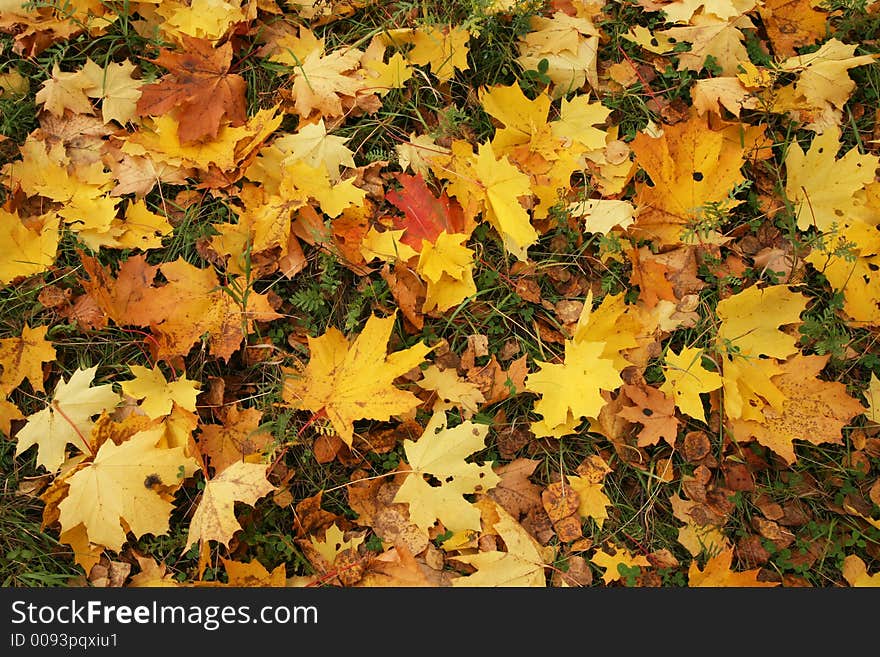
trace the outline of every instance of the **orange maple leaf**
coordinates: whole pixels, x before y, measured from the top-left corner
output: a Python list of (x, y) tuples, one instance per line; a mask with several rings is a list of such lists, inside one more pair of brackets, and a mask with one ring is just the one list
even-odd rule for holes
[(183, 35), (184, 53), (179, 53), (166, 49), (160, 50), (159, 56), (151, 61), (169, 70), (169, 74), (157, 82), (142, 88), (142, 94), (137, 104), (137, 115), (159, 116), (177, 109), (176, 116), (179, 122), (178, 137), (181, 143), (195, 142), (205, 138), (216, 139), (222, 121), (225, 117), (235, 127), (246, 122), (246, 82), (241, 76), (229, 73), (232, 56), (232, 45), (228, 42), (215, 49), (210, 40)]

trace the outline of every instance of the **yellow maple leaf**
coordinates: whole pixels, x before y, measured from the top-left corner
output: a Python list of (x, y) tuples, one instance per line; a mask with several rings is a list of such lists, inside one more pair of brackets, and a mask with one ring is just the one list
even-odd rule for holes
[(842, 569), (842, 574), (851, 587), (880, 587), (880, 572), (868, 576), (867, 567), (864, 561), (856, 555), (849, 555), (845, 557)]
[(576, 145), (587, 151), (592, 151), (604, 148), (609, 137), (608, 132), (596, 127), (606, 121), (612, 111), (599, 102), (591, 102), (589, 95), (583, 94), (561, 99), (559, 119), (550, 123), (551, 130), (557, 138), (563, 140), (565, 145)]
[(217, 40), (227, 33), (232, 25), (246, 20), (245, 12), (239, 1), (231, 2), (224, 0), (193, 0), (189, 2), (172, 1), (156, 2), (156, 12), (165, 19), (159, 23), (163, 32), (170, 35), (179, 41), (182, 34), (213, 40)]
[(409, 245), (400, 241), (407, 229), (377, 231), (374, 226), (370, 226), (359, 247), (360, 252), (366, 262), (377, 258), (386, 262), (393, 262), (397, 261), (406, 262), (418, 255), (417, 251)]
[[(421, 529), (428, 530), (438, 519), (448, 531), (480, 530), (480, 511), (462, 496), (476, 492), (486, 493), (501, 480), (489, 464), (479, 465), (464, 461), (468, 456), (485, 448), (485, 440), (489, 427), (467, 421), (451, 429), (446, 427), (445, 411), (436, 412), (418, 441), (404, 440), (404, 450), (407, 462), (412, 470), (396, 493), (394, 502), (408, 503), (410, 520)], [(433, 486), (425, 480), (425, 475), (433, 476), (441, 482), (438, 486)]]
[(45, 339), (49, 326), (37, 326), (32, 328), (25, 323), (19, 337), (0, 339), (0, 392), (0, 396), (5, 396), (20, 384), (24, 379), (28, 379), (34, 390), (44, 392), (42, 363), (53, 362), (56, 358), (56, 352), (51, 342)]
[[(301, 161), (311, 167), (318, 169), (324, 166), (331, 181), (338, 182), (340, 175), (340, 167), (355, 167), (352, 151), (345, 146), (349, 138), (328, 134), (323, 117), (317, 122), (300, 126), (296, 133), (283, 135), (272, 142), (271, 147), (262, 149), (257, 162), (268, 155), (268, 151), (278, 151), (282, 161), (288, 158)], [(259, 171), (257, 167), (249, 169), (249, 177), (253, 180), (260, 180), (250, 175), (252, 171)]]
[(91, 452), (87, 439), (93, 425), (91, 418), (105, 410), (114, 408), (120, 399), (110, 384), (90, 387), (97, 370), (97, 365), (87, 369), (77, 369), (66, 382), (62, 378), (55, 387), (52, 400), (47, 407), (27, 417), (27, 422), (17, 435), (16, 457), (34, 444), (38, 445), (37, 465), (43, 465), (49, 472), (55, 472), (65, 460), (65, 449), (68, 444), (74, 444), (80, 451)]
[(530, 221), (528, 213), (518, 199), (522, 196), (531, 196), (531, 189), (529, 177), (514, 166), (505, 155), (497, 159), (490, 143), (479, 144), (477, 155), (472, 167), (483, 199), (485, 218), (497, 231), (509, 252), (522, 262), (528, 259), (527, 248), (538, 240), (538, 235)]
[(422, 371), (422, 379), (417, 382), (418, 386), (426, 390), (430, 390), (436, 392), (436, 398), (432, 407), (434, 412), (455, 408), (460, 408), (464, 419), (470, 419), (478, 410), (480, 405), (487, 401), (477, 385), (460, 377), (454, 368), (441, 370), (437, 365), (432, 365)]
[(71, 165), (62, 143), (48, 148), (46, 144), (29, 136), (20, 149), (22, 160), (5, 165), (4, 172), (8, 174), (14, 184), (18, 184), (28, 196), (40, 195), (63, 204), (56, 212), (74, 231), (83, 230), (108, 231), (116, 215), (116, 209), (119, 199), (110, 198), (106, 193), (114, 184), (112, 174), (104, 171), (101, 161), (75, 167)]
[(619, 372), (632, 364), (622, 353), (639, 345), (637, 337), (649, 333), (634, 308), (626, 303), (624, 293), (606, 295), (595, 309), (592, 308), (593, 295), (591, 290), (586, 297), (583, 310), (578, 320), (574, 336), (575, 342), (593, 341), (606, 343), (601, 356), (613, 360), (615, 369)]
[(620, 567), (623, 566), (628, 569), (646, 567), (651, 565), (649, 560), (643, 556), (635, 556), (626, 548), (616, 546), (616, 552), (612, 555), (603, 549), (597, 550), (595, 554), (591, 557), (591, 562), (604, 569), (602, 578), (606, 585), (623, 578), (624, 576), (620, 571)]
[(324, 167), (312, 167), (301, 160), (288, 159), (284, 162), (278, 194), (286, 201), (314, 199), (320, 206), (321, 210), (331, 218), (336, 218), (348, 208), (362, 206), (368, 192), (355, 186), (355, 181), (352, 177), (342, 181), (333, 182)]
[(616, 226), (624, 230), (634, 222), (635, 207), (628, 201), (605, 199), (585, 199), (571, 203), (568, 207), (569, 213), (575, 217), (583, 218), (586, 232), (608, 235)]
[(830, 38), (818, 49), (807, 54), (790, 57), (779, 64), (779, 70), (799, 73), (797, 81), (793, 83), (795, 93), (803, 96), (810, 107), (821, 108), (827, 105), (837, 109), (842, 109), (856, 85), (847, 72), (851, 68), (875, 62), (876, 54), (853, 56), (858, 44), (845, 44), (835, 38)]
[(355, 551), (357, 548), (365, 539), (365, 535), (355, 536), (346, 540), (341, 529), (334, 523), (326, 529), (323, 539), (317, 539), (311, 535), (309, 539), (316, 552), (324, 559), (328, 568), (333, 566), (338, 555), (342, 552), (349, 550)]
[(371, 41), (361, 60), (362, 71), (365, 76), (365, 91), (375, 93), (381, 97), (389, 93), (392, 89), (403, 88), (405, 84), (412, 76), (413, 72), (406, 58), (399, 52), (395, 53), (385, 62), (384, 57), (387, 47), (384, 38), (380, 35), (376, 35)]
[(90, 542), (117, 551), (121, 549), (126, 539), (123, 523), (138, 538), (147, 533), (158, 535), (167, 533), (173, 504), (154, 490), (153, 485), (177, 486), (182, 483), (181, 476), (188, 477), (199, 467), (195, 460), (185, 455), (182, 448), (158, 448), (156, 443), (161, 434), (160, 428), (136, 433), (120, 445), (108, 440), (100, 447), (93, 461), (67, 478), (69, 489), (67, 496), (58, 505), (62, 529), (71, 528), (80, 523), (84, 525)]
[(528, 375), (525, 380), (526, 390), (540, 394), (541, 398), (535, 403), (534, 411), (542, 416), (542, 421), (532, 424), (532, 430), (539, 436), (560, 436), (571, 432), (583, 418), (596, 418), (606, 402), (600, 390), (613, 391), (623, 383), (618, 371), (611, 360), (602, 355), (606, 344), (602, 342), (566, 340), (563, 363), (536, 362), (540, 369)]
[(761, 410), (765, 404), (770, 404), (776, 411), (781, 411), (785, 396), (773, 382), (773, 377), (783, 372), (775, 359), (756, 358), (748, 356), (744, 357), (734, 353), (728, 353), (723, 356), (722, 369), (724, 412), (726, 417), (758, 420), (761, 416)]
[(17, 215), (0, 208), (0, 284), (6, 284), (20, 277), (26, 277), (45, 272), (54, 263), (60, 236), (58, 216), (54, 213), (30, 218), (26, 226)]
[(416, 66), (430, 66), (432, 72), (441, 83), (449, 81), (453, 77), (455, 70), (467, 70), (469, 66), (467, 59), (468, 51), (468, 42), (471, 35), (468, 30), (458, 26), (438, 26), (428, 25), (410, 29), (403, 28), (388, 30), (382, 36), (387, 45), (399, 46), (412, 43), (412, 47), (405, 55), (408, 61)]
[(507, 552), (496, 550), (455, 556), (456, 560), (476, 567), (477, 571), (467, 576), (454, 578), (452, 585), (456, 587), (546, 587), (545, 566), (552, 560), (551, 549), (544, 548), (500, 505), (493, 501), (486, 499), (486, 504), (491, 504), (493, 513), (497, 518), (491, 528), (504, 542)]
[(756, 578), (761, 569), (736, 572), (731, 570), (731, 566), (734, 552), (731, 547), (709, 558), (701, 571), (695, 560), (691, 562), (688, 572), (688, 587), (772, 587), (779, 586), (779, 582), (770, 582), (760, 581)]
[(212, 479), (206, 481), (201, 499), (191, 519), (184, 553), (197, 541), (206, 546), (209, 540), (214, 540), (227, 546), (236, 531), (240, 530), (241, 526), (235, 516), (234, 509), (235, 502), (240, 502), (252, 506), (262, 497), (273, 491), (275, 487), (266, 478), (266, 464), (237, 462), (230, 465)]
[(698, 71), (702, 69), (707, 57), (712, 56), (720, 68), (723, 76), (735, 76), (738, 72), (739, 61), (748, 61), (748, 53), (742, 42), (745, 38), (741, 29), (754, 29), (754, 25), (747, 16), (740, 15), (723, 20), (711, 14), (695, 16), (689, 26), (680, 26), (657, 32), (656, 37), (671, 40), (675, 43), (688, 42), (692, 45), (690, 51), (678, 53), (679, 62), (677, 70), (687, 70)]
[(526, 97), (518, 83), (508, 86), (496, 85), (480, 91), (479, 98), (486, 112), (505, 126), (496, 130), (491, 143), (494, 152), (501, 156), (508, 155), (519, 161), (515, 154), (521, 148), (528, 152), (533, 152), (548, 160), (556, 159), (558, 150), (562, 148), (562, 143), (554, 134), (547, 120), (552, 98), (542, 92), (533, 99)]
[(108, 63), (106, 67), (102, 68), (88, 57), (82, 71), (91, 86), (84, 91), (89, 97), (101, 99), (102, 103), (101, 110), (104, 123), (109, 123), (112, 119), (123, 125), (135, 118), (137, 102), (141, 95), (140, 87), (144, 84), (142, 80), (133, 79), (132, 74), (136, 68), (135, 64), (127, 60), (117, 63)]
[(580, 500), (578, 512), (582, 518), (592, 518), (600, 530), (608, 516), (607, 508), (612, 506), (612, 502), (602, 490), (605, 477), (611, 470), (600, 455), (590, 455), (585, 465), (579, 467), (580, 476), (568, 476), (568, 483), (577, 493)]
[(782, 372), (771, 380), (785, 398), (780, 411), (768, 405), (762, 408), (760, 420), (735, 420), (731, 422), (735, 439), (746, 442), (752, 438), (772, 450), (790, 464), (797, 460), (793, 441), (797, 439), (816, 444), (828, 443), (843, 444), (842, 429), (853, 418), (866, 410), (859, 401), (848, 394), (844, 383), (823, 381), (817, 377), (830, 358), (830, 354), (806, 356), (797, 353), (781, 365)]
[(294, 99), (294, 108), (301, 117), (308, 117), (315, 111), (326, 117), (334, 117), (342, 115), (344, 111), (340, 97), (345, 96), (354, 98), (365, 85), (363, 77), (359, 71), (362, 52), (354, 48), (337, 50), (325, 55), (321, 50), (314, 50), (309, 53), (299, 62), (291, 75), (292, 81), (291, 93)]
[(787, 285), (773, 285), (762, 288), (752, 286), (717, 303), (716, 313), (721, 323), (717, 332), (718, 345), (741, 356), (757, 357), (762, 355), (783, 359), (799, 351), (795, 345), (798, 338), (778, 330), (780, 325), (801, 324), (800, 315), (806, 308), (807, 299), (804, 295), (792, 292)]
[(182, 408), (189, 411), (195, 411), (200, 382), (189, 380), (184, 377), (168, 382), (159, 367), (149, 368), (132, 364), (129, 368), (135, 378), (120, 383), (123, 393), (137, 400), (143, 400), (139, 407), (149, 418), (154, 419), (171, 414), (174, 402)]
[(388, 420), (393, 415), (409, 412), (421, 403), (417, 396), (393, 386), (395, 379), (421, 363), (430, 349), (422, 342), (392, 354), (386, 354), (387, 345), (396, 317), (396, 313), (386, 318), (370, 317), (361, 333), (350, 343), (338, 329), (332, 327), (320, 337), (308, 339), (311, 357), (303, 375), (288, 376), (284, 382), (283, 399), (287, 404), (316, 413), (325, 412), (337, 434), (350, 446), (353, 440), (353, 422), (358, 419)]
[(659, 389), (664, 393), (675, 400), (676, 406), (681, 412), (701, 421), (706, 422), (704, 407), (700, 394), (713, 391), (723, 386), (722, 377), (716, 372), (705, 369), (702, 364), (701, 359), (703, 350), (692, 347), (683, 347), (680, 353), (676, 354), (672, 349), (668, 350), (665, 360), (666, 364), (664, 368), (665, 380)]
[(875, 173), (880, 163), (880, 158), (870, 154), (860, 154), (858, 147), (853, 147), (838, 159), (836, 155), (840, 148), (839, 131), (830, 129), (814, 137), (806, 154), (795, 140), (789, 147), (785, 160), (786, 178), (785, 195), (794, 205), (798, 228), (805, 231), (814, 226), (821, 232), (828, 232), (835, 228), (844, 231), (855, 221), (870, 220), (871, 210), (858, 202), (856, 192), (875, 180)]
[(35, 102), (44, 106), (46, 110), (59, 117), (64, 114), (66, 108), (77, 114), (93, 114), (93, 107), (84, 90), (92, 88), (92, 83), (86, 75), (80, 70), (72, 72), (62, 72), (57, 61), (53, 63), (52, 76), (44, 81), (40, 90), (36, 93)]
[(459, 304), (477, 291), (473, 278), (474, 251), (463, 244), (468, 239), (468, 235), (459, 233), (448, 234), (444, 229), (433, 243), (423, 239), (416, 270), (427, 283), (426, 298), (421, 311), (425, 313), (435, 309), (442, 312)]
[(11, 426), (12, 420), (23, 420), (24, 416), (15, 404), (5, 399), (0, 399), (0, 432), (9, 438), (11, 434)]
[(286, 566), (283, 562), (270, 572), (256, 558), (247, 563), (243, 563), (221, 557), (227, 574), (227, 585), (233, 587), (286, 587)]

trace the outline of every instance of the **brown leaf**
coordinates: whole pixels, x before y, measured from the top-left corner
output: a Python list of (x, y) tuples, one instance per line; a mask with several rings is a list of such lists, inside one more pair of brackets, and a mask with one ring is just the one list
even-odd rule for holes
[(642, 423), (643, 427), (638, 436), (638, 446), (643, 447), (657, 444), (662, 437), (670, 446), (674, 446), (677, 436), (679, 421), (675, 415), (675, 400), (656, 388), (643, 384), (641, 385), (626, 385), (621, 388), (621, 392), (635, 404), (631, 406), (625, 406), (619, 411), (618, 415), (632, 422)]
[(404, 317), (418, 332), (424, 328), (424, 316), (421, 310), (425, 302), (426, 286), (419, 276), (410, 268), (404, 265), (396, 265), (392, 270), (389, 263), (385, 263), (380, 273), (388, 285), (389, 289)]
[(755, 487), (754, 479), (748, 467), (744, 464), (729, 460), (724, 462), (722, 467), (725, 475), (728, 488), (735, 491), (752, 491)]
[(506, 465), (496, 467), (495, 472), (502, 478), (495, 488), (489, 491), (489, 496), (497, 502), (517, 520), (528, 514), (533, 508), (541, 506), (542, 502), (541, 488), (532, 482), (529, 478), (541, 461), (531, 459), (519, 458)]
[(167, 69), (169, 73), (158, 82), (141, 87), (142, 94), (137, 104), (138, 116), (160, 116), (175, 110), (179, 121), (178, 136), (181, 143), (189, 143), (208, 138), (215, 139), (224, 118), (233, 126), (243, 125), (247, 119), (246, 106), (246, 82), (241, 76), (229, 72), (232, 56), (232, 45), (229, 41), (215, 49), (211, 39), (198, 38), (183, 34), (183, 53), (161, 48), (158, 58), (150, 61)]
[(692, 464), (701, 460), (711, 452), (711, 445), (706, 433), (702, 431), (692, 431), (685, 434), (683, 445), (683, 452), (684, 458)]

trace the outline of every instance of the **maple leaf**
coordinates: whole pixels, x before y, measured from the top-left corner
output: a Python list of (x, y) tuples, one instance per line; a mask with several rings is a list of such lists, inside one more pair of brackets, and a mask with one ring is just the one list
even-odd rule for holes
[[(166, 285), (133, 292), (142, 298), (136, 308), (128, 304), (127, 323), (139, 326), (150, 326), (157, 340), (149, 342), (156, 349), (155, 358), (164, 359), (186, 354), (207, 332), (209, 350), (227, 361), (241, 344), (246, 331), (251, 330), (254, 320), (265, 321), (279, 317), (264, 294), (249, 293), (244, 309), (231, 295), (224, 292), (213, 268), (200, 269), (180, 258), (174, 261), (163, 263), (159, 268), (167, 281)], [(155, 274), (148, 269), (144, 272), (151, 282)], [(137, 275), (137, 266), (130, 273)]]
[(175, 403), (185, 410), (196, 411), (196, 398), (199, 392), (199, 382), (182, 378), (168, 382), (159, 367), (149, 368), (132, 364), (129, 368), (135, 379), (120, 382), (122, 392), (136, 400), (143, 400), (139, 407), (149, 418), (153, 419), (169, 415)]
[[(280, 168), (282, 161), (288, 158), (301, 161), (313, 168), (325, 167), (332, 181), (337, 181), (340, 176), (340, 167), (355, 167), (352, 151), (345, 146), (348, 138), (328, 134), (323, 117), (318, 122), (300, 126), (296, 133), (283, 135), (272, 142), (270, 147), (262, 149), (257, 161), (269, 161), (272, 168)], [(255, 166), (252, 170), (256, 173), (260, 170)]]
[(73, 72), (62, 72), (57, 61), (53, 63), (52, 76), (45, 81), (40, 90), (36, 93), (35, 102), (44, 106), (46, 110), (59, 117), (63, 115), (66, 108), (77, 114), (92, 114), (94, 109), (85, 91), (93, 86), (88, 77), (80, 70)]
[(29, 196), (40, 195), (63, 204), (56, 212), (74, 231), (91, 230), (102, 232), (109, 230), (115, 216), (118, 199), (110, 199), (105, 193), (113, 184), (112, 174), (104, 171), (102, 164), (96, 161), (88, 165), (72, 166), (61, 144), (57, 144), (49, 149), (45, 143), (37, 141), (30, 136), (20, 148), (23, 160), (5, 165), (4, 172)]
[(389, 190), (384, 197), (405, 214), (402, 218), (395, 217), (395, 227), (405, 231), (400, 241), (417, 251), (421, 250), (423, 240), (434, 244), (441, 232), (454, 233), (467, 233), (462, 210), (459, 204), (448, 197), (445, 191), (437, 198), (428, 187), (422, 175), (395, 174), (395, 178), (401, 186), (400, 190)]
[(51, 342), (45, 339), (49, 326), (37, 326), (32, 328), (26, 324), (22, 329), (19, 337), (0, 339), (0, 393), (0, 397), (4, 397), (27, 378), (34, 390), (44, 392), (42, 363), (56, 361), (56, 352)]
[(710, 14), (695, 16), (689, 26), (676, 27), (657, 32), (655, 36), (674, 40), (674, 42), (691, 42), (691, 51), (678, 53), (679, 62), (678, 71), (687, 70), (700, 71), (703, 67), (707, 57), (713, 57), (720, 68), (722, 75), (733, 76), (737, 74), (739, 62), (748, 60), (748, 52), (742, 43), (744, 36), (740, 29), (754, 29), (754, 25), (747, 16), (737, 16), (730, 19), (720, 19)]
[(807, 299), (803, 294), (794, 293), (786, 285), (773, 285), (762, 288), (752, 286), (717, 303), (716, 313), (721, 323), (717, 332), (718, 343), (741, 356), (758, 356), (762, 355), (783, 359), (797, 352), (797, 337), (784, 333), (777, 328), (781, 325), (800, 324), (800, 315), (806, 308)]
[[(408, 503), (411, 521), (423, 530), (430, 529), (438, 519), (451, 532), (480, 529), (480, 511), (462, 496), (476, 492), (487, 492), (500, 481), (489, 464), (477, 465), (463, 460), (473, 453), (484, 449), (488, 426), (466, 421), (451, 429), (446, 427), (445, 413), (441, 411), (433, 415), (424, 432), (417, 442), (408, 439), (404, 441), (404, 451), (411, 471), (395, 495), (394, 502)], [(424, 475), (433, 476), (441, 482), (439, 486), (433, 486), (425, 480)]]
[(807, 54), (790, 57), (779, 64), (780, 70), (799, 73), (798, 79), (793, 85), (794, 91), (805, 99), (810, 107), (817, 108), (828, 106), (841, 110), (846, 103), (856, 84), (847, 73), (850, 68), (871, 63), (875, 60), (877, 54), (853, 56), (858, 44), (845, 44), (835, 38), (831, 38), (815, 51)]
[(550, 127), (554, 136), (563, 141), (566, 146), (577, 145), (589, 152), (604, 148), (609, 137), (608, 131), (594, 127), (606, 121), (612, 111), (599, 102), (591, 102), (588, 94), (561, 99), (559, 119), (550, 123)]
[(323, 539), (319, 540), (312, 536), (309, 539), (314, 549), (324, 560), (328, 569), (334, 565), (339, 554), (349, 550), (356, 551), (358, 546), (363, 542), (365, 537), (362, 535), (353, 537), (347, 540), (345, 539), (342, 531), (335, 522), (331, 526), (326, 529)]
[(475, 294), (477, 290), (473, 277), (474, 251), (463, 244), (467, 239), (466, 234), (449, 234), (443, 231), (437, 237), (433, 244), (423, 240), (416, 271), (428, 283), (422, 312), (426, 313), (435, 309), (441, 312), (458, 305), (468, 297)]
[(682, 412), (703, 422), (707, 421), (700, 394), (712, 391), (722, 387), (723, 382), (721, 376), (716, 372), (706, 370), (701, 363), (702, 350), (692, 347), (683, 347), (678, 355), (671, 348), (666, 355), (666, 366), (664, 370), (666, 379), (660, 387), (660, 391), (673, 398), (678, 409)]
[(234, 534), (241, 526), (235, 517), (234, 508), (235, 502), (241, 502), (252, 506), (262, 497), (276, 489), (266, 478), (266, 465), (261, 463), (235, 462), (206, 482), (201, 499), (191, 519), (184, 553), (197, 541), (206, 546), (210, 540), (215, 540), (227, 546)]
[(559, 436), (572, 432), (582, 418), (595, 418), (606, 402), (599, 390), (613, 391), (623, 382), (612, 361), (602, 355), (606, 344), (599, 342), (567, 340), (565, 344), (565, 355), (562, 363), (536, 362), (540, 369), (528, 375), (525, 382), (527, 390), (541, 395), (533, 410), (542, 416), (542, 421), (532, 424), (532, 429), (538, 436)]
[(636, 220), (630, 230), (637, 229), (639, 234), (664, 244), (680, 242), (682, 228), (697, 218), (701, 208), (711, 203), (719, 203), (726, 207), (736, 204), (728, 198), (729, 192), (744, 180), (741, 170), (744, 160), (744, 148), (726, 139), (723, 131), (711, 129), (706, 118), (701, 118), (695, 112), (686, 120), (664, 128), (661, 137), (652, 137), (640, 131), (630, 145), (639, 165), (649, 176), (652, 184), (637, 183)]
[(17, 216), (0, 207), (0, 284), (5, 284), (22, 277), (26, 277), (41, 273), (46, 270), (54, 263), (60, 236), (58, 215), (52, 213), (28, 219), (27, 225)]
[(398, 29), (386, 30), (383, 39), (387, 45), (399, 46), (409, 44), (413, 46), (404, 56), (411, 63), (418, 66), (430, 66), (432, 72), (442, 84), (453, 77), (455, 70), (467, 70), (469, 66), (467, 56), (469, 51), (468, 44), (471, 35), (468, 30), (458, 26), (440, 26), (426, 25), (411, 29)]
[(199, 449), (210, 459), (210, 463), (216, 473), (220, 473), (232, 464), (239, 461), (256, 462), (260, 460), (262, 452), (273, 438), (269, 432), (259, 430), (262, 412), (254, 408), (239, 409), (236, 404), (227, 408), (223, 425), (211, 424), (200, 424)]
[(841, 430), (854, 417), (863, 413), (866, 409), (858, 400), (848, 395), (845, 384), (838, 382), (828, 382), (818, 379), (818, 375), (830, 358), (830, 354), (806, 356), (797, 353), (781, 365), (781, 374), (772, 377), (772, 381), (785, 398), (780, 412), (767, 404), (762, 410), (762, 416), (759, 421), (749, 420), (745, 421), (735, 420), (731, 422), (737, 440), (746, 441), (753, 438), (779, 455), (790, 465), (797, 460), (793, 440), (798, 439), (815, 444), (829, 443), (842, 445), (843, 439)]
[(215, 49), (211, 40), (184, 35), (182, 40), (184, 51), (180, 53), (163, 48), (156, 59), (150, 60), (170, 71), (158, 82), (141, 87), (141, 95), (137, 102), (137, 112), (139, 116), (160, 116), (176, 109), (178, 123), (177, 136), (182, 144), (216, 138), (224, 117), (232, 126), (240, 126), (246, 122), (246, 82), (241, 76), (229, 72), (232, 56), (232, 46), (230, 41)]
[(67, 495), (58, 505), (60, 512), (59, 520), (63, 529), (83, 523), (90, 542), (119, 552), (127, 538), (123, 525), (138, 538), (147, 533), (158, 535), (167, 534), (169, 527), (169, 517), (174, 505), (152, 488), (156, 483), (175, 487), (182, 483), (180, 476), (189, 477), (198, 467), (195, 460), (185, 455), (182, 448), (162, 448), (155, 446), (162, 430), (156, 429), (137, 433), (120, 445), (108, 440), (100, 447), (93, 461), (66, 479), (70, 489)]
[(546, 587), (546, 580), (544, 570), (551, 557), (548, 550), (542, 547), (502, 506), (492, 501), (492, 514), (498, 519), (491, 523), (491, 527), (504, 542), (507, 552), (501, 552), (496, 550), (456, 556), (456, 560), (476, 567), (477, 571), (467, 576), (455, 578), (452, 582), (453, 587), (499, 587), (503, 586), (522, 587)]
[(731, 547), (709, 558), (701, 571), (695, 560), (691, 562), (688, 572), (688, 587), (772, 587), (779, 586), (779, 582), (765, 582), (757, 579), (760, 569), (737, 572), (731, 570), (731, 566), (734, 552)]
[(422, 379), (416, 383), (420, 388), (434, 392), (436, 396), (432, 409), (434, 411), (443, 411), (454, 408), (460, 408), (464, 419), (470, 419), (485, 401), (484, 395), (475, 384), (466, 380), (459, 376), (454, 368), (446, 369), (441, 369), (436, 365), (432, 365), (422, 371)]
[(284, 563), (280, 564), (270, 572), (261, 562), (255, 559), (247, 563), (243, 563), (221, 557), (227, 576), (227, 585), (233, 587), (286, 587), (286, 567)]
[(642, 447), (657, 444), (662, 437), (670, 446), (674, 446), (677, 435), (679, 422), (675, 415), (675, 400), (669, 397), (661, 390), (648, 386), (626, 385), (621, 390), (635, 404), (631, 406), (626, 406), (618, 412), (619, 416), (633, 422), (641, 423), (643, 427), (638, 436), (638, 445)]
[(403, 88), (405, 84), (413, 76), (413, 71), (406, 59), (400, 52), (395, 53), (385, 62), (385, 52), (387, 48), (384, 38), (380, 35), (375, 35), (365, 51), (361, 61), (362, 70), (369, 84), (364, 90), (374, 92), (380, 96), (385, 96), (393, 89)]
[(477, 178), (477, 183), (484, 200), (485, 218), (498, 232), (507, 248), (513, 256), (522, 261), (527, 261), (527, 248), (538, 240), (538, 235), (530, 221), (528, 213), (518, 200), (519, 196), (529, 196), (531, 192), (529, 177), (511, 164), (506, 156), (497, 159), (490, 143), (479, 144), (477, 156), (473, 164), (473, 173)]
[(530, 21), (531, 31), (522, 36), (518, 44), (519, 56), (516, 60), (525, 70), (537, 70), (542, 59), (547, 61), (546, 74), (553, 84), (552, 97), (557, 98), (582, 88), (588, 81), (593, 88), (598, 88), (597, 59), (599, 40), (599, 31), (588, 18), (572, 17), (561, 11), (556, 11), (551, 17), (533, 16)]
[(875, 173), (880, 165), (880, 157), (861, 153), (855, 146), (838, 159), (836, 155), (840, 149), (839, 131), (830, 129), (814, 137), (806, 154), (797, 142), (791, 143), (785, 158), (786, 178), (785, 195), (794, 205), (798, 228), (805, 231), (814, 225), (820, 232), (829, 232), (837, 229), (844, 231), (858, 221), (869, 221), (873, 214), (870, 208), (859, 202), (856, 192), (875, 180)]
[(644, 556), (635, 556), (628, 549), (621, 547), (616, 547), (616, 552), (611, 554), (602, 549), (598, 550), (591, 558), (592, 563), (604, 569), (603, 576), (604, 583), (607, 584), (621, 579), (625, 576), (620, 572), (621, 565), (627, 569), (646, 567), (651, 565), (650, 561)]
[(496, 85), (480, 91), (479, 99), (487, 113), (502, 123), (505, 127), (496, 130), (491, 144), (494, 151), (500, 155), (509, 155), (519, 161), (527, 159), (516, 154), (520, 150), (535, 153), (547, 160), (557, 159), (557, 152), (562, 145), (552, 130), (552, 125), (547, 121), (552, 98), (542, 92), (533, 99), (527, 98), (517, 83), (507, 86)]
[(338, 329), (332, 327), (319, 337), (308, 339), (311, 358), (302, 376), (288, 376), (284, 382), (283, 399), (287, 404), (315, 413), (324, 412), (330, 420), (336, 433), (351, 447), (353, 439), (353, 422), (358, 419), (388, 420), (392, 415), (409, 412), (422, 402), (412, 393), (395, 388), (393, 381), (422, 362), (430, 349), (422, 342), (392, 354), (386, 354), (387, 345), (396, 317), (396, 313), (386, 318), (370, 317), (361, 333), (350, 343)]
[(294, 99), (294, 108), (301, 117), (307, 118), (316, 111), (326, 117), (336, 117), (344, 113), (341, 97), (355, 97), (364, 86), (363, 76), (359, 74), (361, 51), (353, 48), (337, 50), (325, 55), (320, 48), (308, 53), (296, 66), (295, 71), (291, 74), (292, 80), (291, 93)]
[(61, 379), (56, 386), (50, 403), (43, 409), (27, 417), (27, 424), (17, 433), (16, 457), (34, 444), (38, 445), (37, 465), (43, 465), (49, 472), (55, 472), (65, 460), (65, 449), (68, 444), (73, 444), (81, 451), (91, 452), (87, 439), (93, 425), (91, 418), (105, 410), (114, 408), (121, 399), (109, 384), (90, 387), (98, 366), (85, 369), (76, 369), (67, 381)]
[(102, 102), (101, 110), (103, 122), (108, 123), (113, 120), (124, 125), (136, 117), (137, 103), (141, 96), (141, 88), (143, 81), (131, 78), (137, 66), (126, 59), (118, 63), (108, 63), (106, 67), (102, 68), (88, 57), (82, 69), (82, 73), (92, 86), (84, 91), (90, 98), (99, 98)]
[(592, 518), (600, 530), (603, 526), (604, 520), (609, 518), (607, 508), (612, 506), (612, 502), (603, 491), (604, 479), (611, 470), (600, 455), (590, 455), (577, 469), (579, 475), (567, 477), (569, 485), (577, 494), (579, 499), (578, 514), (583, 518)]
[(157, 563), (155, 559), (149, 557), (145, 557), (134, 553), (141, 571), (131, 577), (128, 584), (129, 587), (176, 587), (181, 585), (174, 579), (173, 574), (169, 572), (165, 563)]

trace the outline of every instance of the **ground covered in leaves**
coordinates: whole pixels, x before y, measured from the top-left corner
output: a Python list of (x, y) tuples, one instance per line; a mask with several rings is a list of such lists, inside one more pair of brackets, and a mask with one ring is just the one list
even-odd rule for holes
[(4, 476), (0, 576), (4, 586), (82, 585), (97, 586), (877, 586), (880, 582), (880, 181), (879, 4), (862, 0), (459, 0), (414, 2), (229, 0), (0, 2), (0, 461)]

